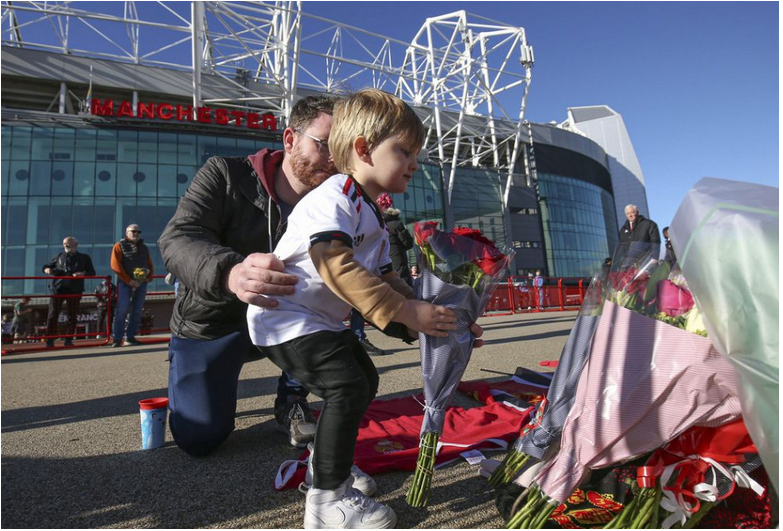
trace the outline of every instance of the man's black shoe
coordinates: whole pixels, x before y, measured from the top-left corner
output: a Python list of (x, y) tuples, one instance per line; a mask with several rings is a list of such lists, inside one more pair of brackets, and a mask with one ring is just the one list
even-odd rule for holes
[(387, 352), (379, 348), (374, 345), (366, 338), (360, 340), (360, 343), (364, 348), (368, 354), (375, 356), (382, 356), (387, 354)]
[(73, 341), (69, 339), (66, 339), (64, 342), (64, 346), (67, 347), (73, 347)]
[(111, 345), (112, 348), (117, 348), (122, 346), (122, 343), (117, 341), (114, 341)]
[(53, 348), (54, 346), (54, 340), (50, 339), (47, 339), (46, 342), (46, 348)]
[(143, 344), (139, 341), (135, 339), (126, 339), (124, 345), (127, 346), (139, 346)]

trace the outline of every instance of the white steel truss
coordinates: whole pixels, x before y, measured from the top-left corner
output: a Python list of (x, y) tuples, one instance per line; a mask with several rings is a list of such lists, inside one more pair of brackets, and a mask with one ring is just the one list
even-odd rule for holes
[[(410, 43), (302, 12), (302, 2), (35, 2), (3, 1), (2, 6), (2, 45), (185, 71), (192, 75), (193, 104), (243, 108), (253, 107), (275, 112), (284, 122), (301, 91), (343, 93), (370, 86), (394, 93), (416, 108), (429, 132), (423, 152), (429, 159), (451, 166), (447, 186), (450, 198), (457, 166), (489, 166), (512, 174), (526, 134), (523, 123), (534, 58), (523, 29), (459, 11), (426, 20)], [(208, 75), (219, 77), (236, 90), (224, 97), (204, 99), (201, 92)]]

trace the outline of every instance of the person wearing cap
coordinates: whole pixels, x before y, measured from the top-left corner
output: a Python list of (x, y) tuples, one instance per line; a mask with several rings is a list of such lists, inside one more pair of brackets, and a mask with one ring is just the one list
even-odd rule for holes
[(153, 264), (150, 253), (141, 236), (142, 232), (137, 224), (130, 224), (126, 229), (124, 238), (117, 242), (114, 246), (111, 258), (111, 267), (118, 277), (117, 288), (117, 303), (113, 329), (113, 342), (112, 347), (120, 347), (125, 336), (125, 346), (133, 346), (142, 344), (136, 338), (142, 314), (142, 309), (145, 301), (148, 283), (152, 281), (153, 275)]
[(50, 290), (53, 296), (49, 299), (49, 310), (47, 319), (46, 344), (47, 348), (53, 347), (57, 327), (57, 323), (63, 303), (65, 303), (67, 319), (65, 346), (69, 347), (73, 345), (73, 337), (76, 327), (81, 296), (84, 290), (84, 276), (95, 276), (96, 273), (89, 255), (78, 252), (78, 241), (75, 237), (69, 236), (62, 241), (64, 252), (60, 253), (49, 262), (43, 265), (42, 269), (43, 273), (57, 277), (74, 277), (72, 278), (54, 278), (50, 284)]

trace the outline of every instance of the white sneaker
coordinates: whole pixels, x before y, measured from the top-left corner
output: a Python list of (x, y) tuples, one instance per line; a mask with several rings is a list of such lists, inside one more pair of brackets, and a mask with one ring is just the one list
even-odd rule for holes
[(344, 483), (334, 490), (330, 490), (311, 488), (307, 491), (304, 524), (305, 529), (384, 529), (395, 528), (398, 518), (392, 509), (366, 496), (351, 486), (353, 478), (349, 477)]
[[(367, 496), (372, 496), (377, 490), (377, 484), (371, 476), (363, 472), (358, 466), (353, 465), (351, 469), (351, 476), (353, 479), (353, 488), (358, 490)], [(314, 467), (313, 463), (314, 449), (314, 444), (310, 442), (307, 446), (310, 453), (308, 459), (308, 464), (304, 483), (300, 483), (299, 490), (304, 493), (312, 486), (312, 480)]]

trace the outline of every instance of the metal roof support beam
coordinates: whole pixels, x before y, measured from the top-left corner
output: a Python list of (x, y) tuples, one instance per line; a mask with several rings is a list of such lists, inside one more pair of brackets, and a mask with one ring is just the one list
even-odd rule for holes
[(195, 113), (196, 109), (201, 106), (202, 102), (201, 91), (201, 78), (202, 56), (204, 26), (203, 28), (204, 14), (203, 2), (193, 1), (191, 4), (191, 19), (192, 57), (192, 81), (193, 103), (193, 112)]

